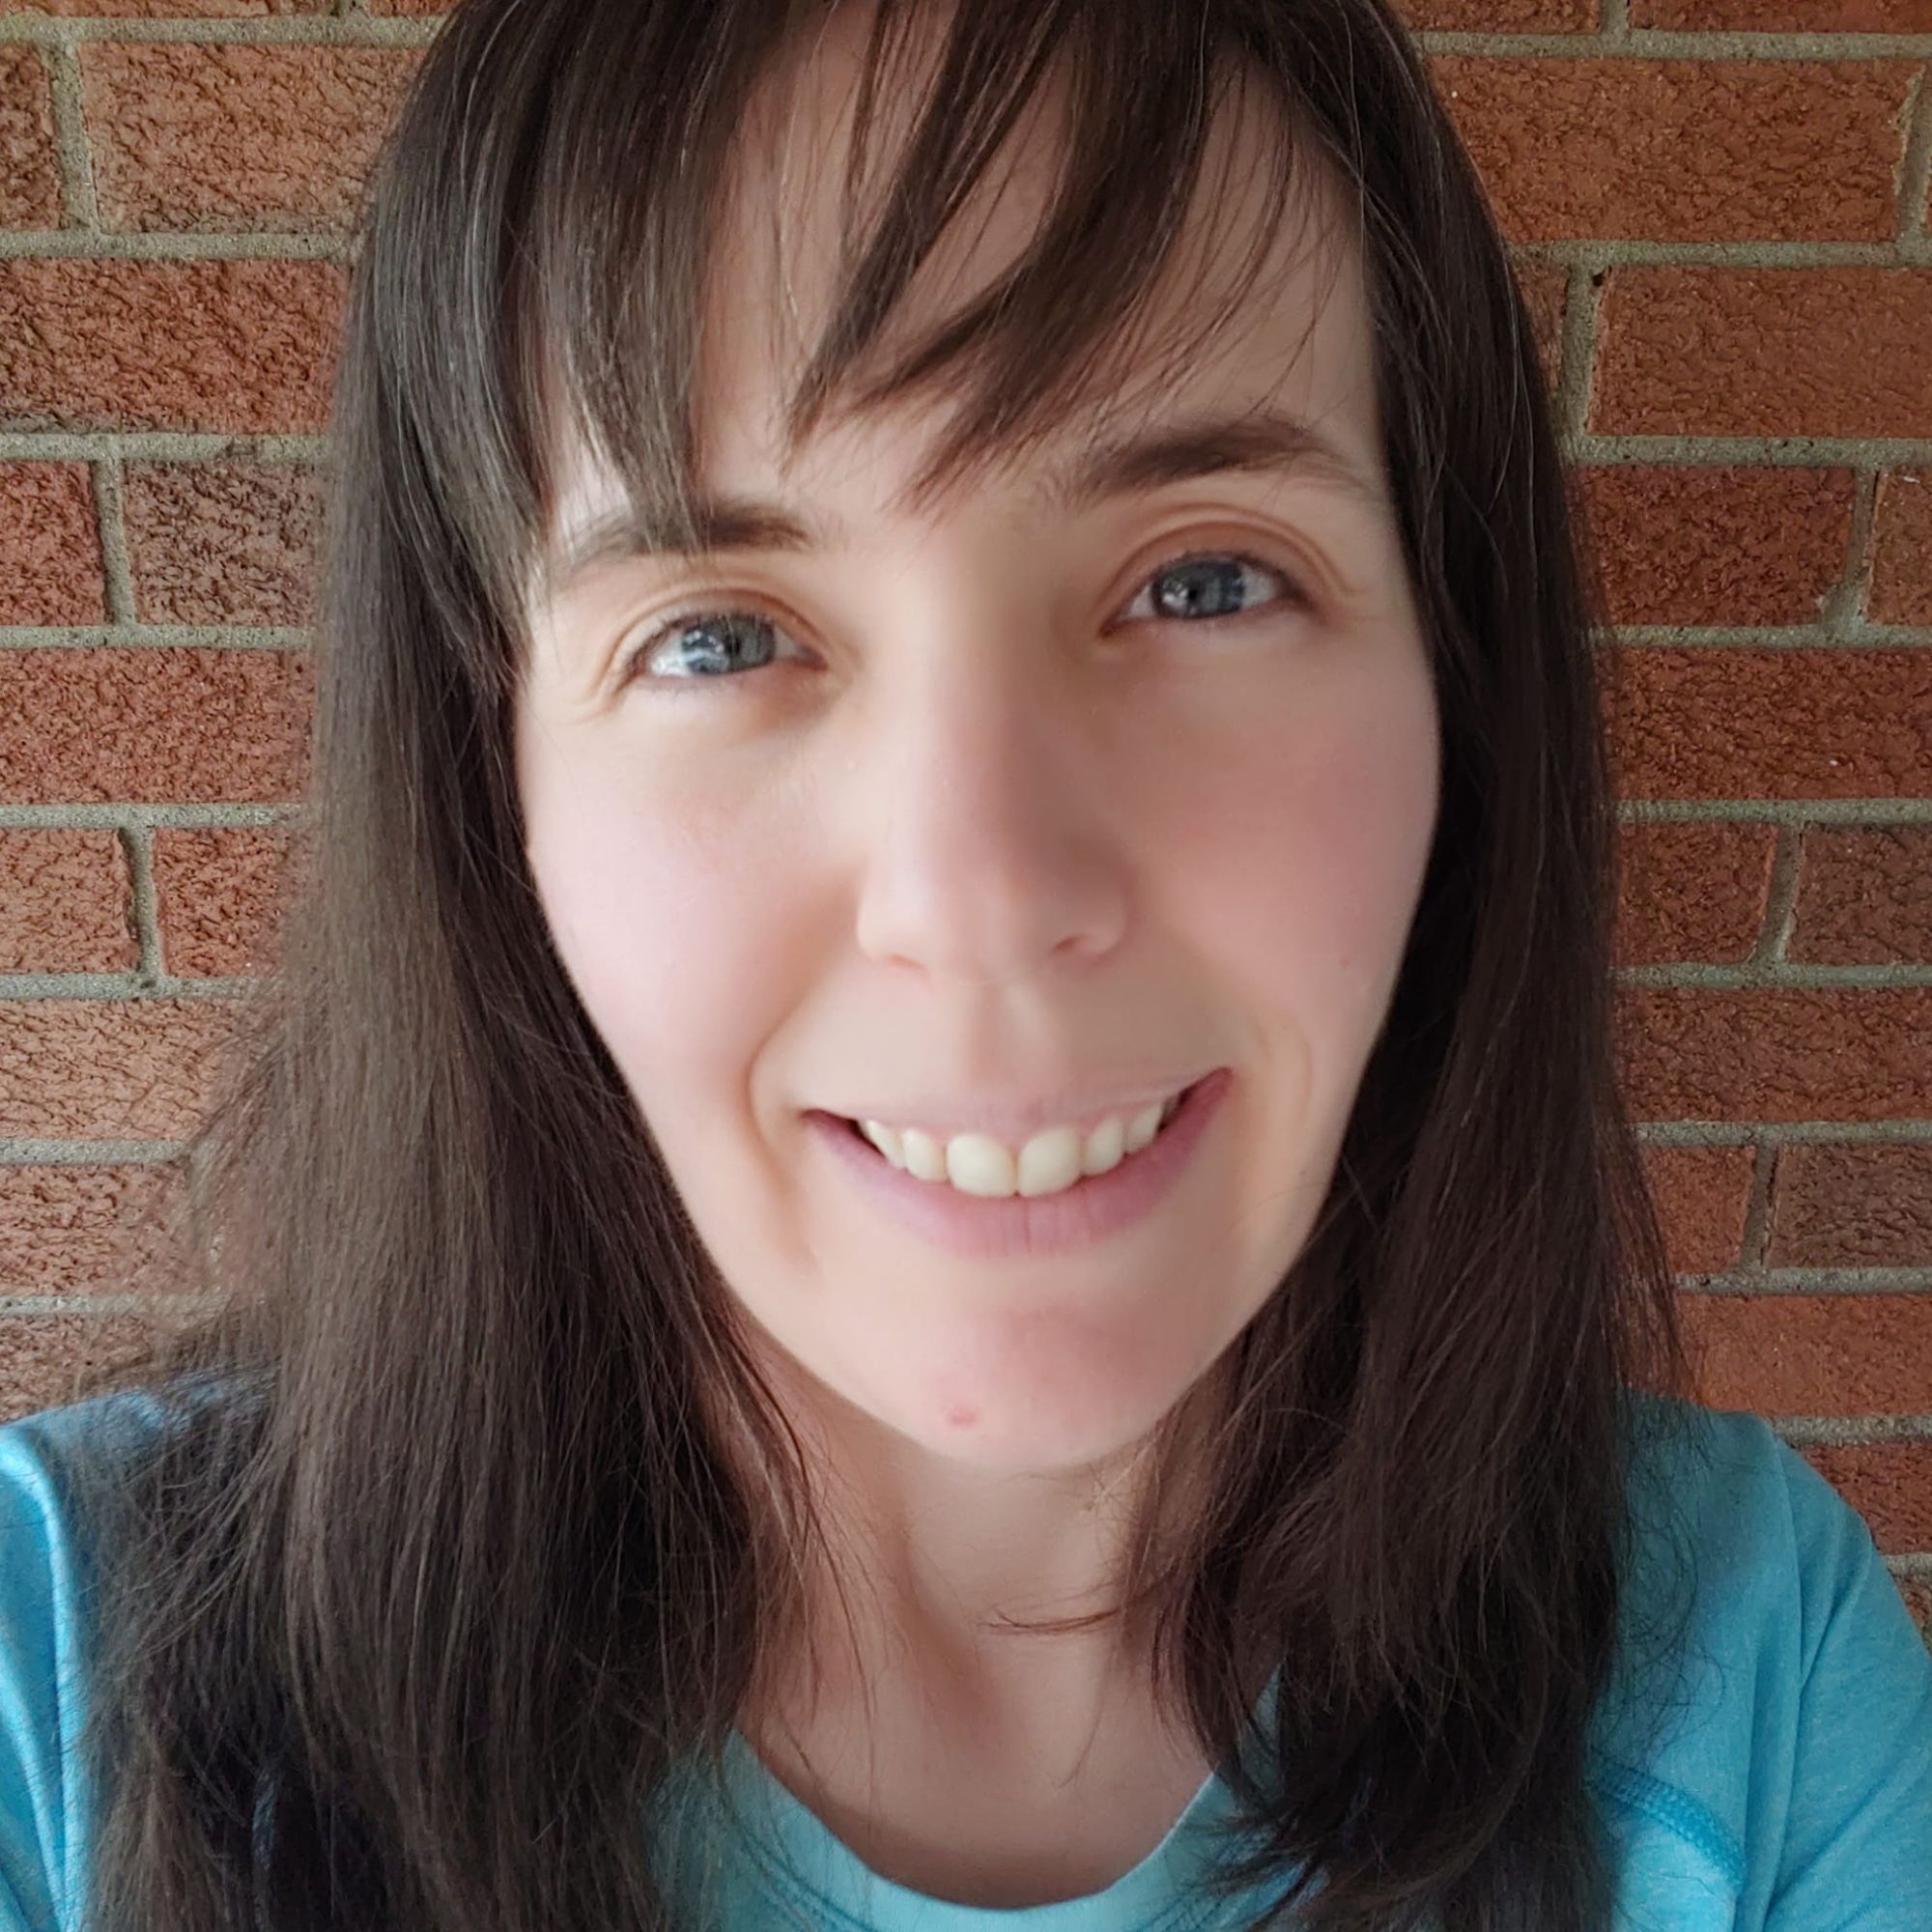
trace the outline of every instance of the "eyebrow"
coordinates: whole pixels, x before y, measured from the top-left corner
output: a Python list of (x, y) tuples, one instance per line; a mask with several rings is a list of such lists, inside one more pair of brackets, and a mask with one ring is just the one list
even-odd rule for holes
[[(1224, 472), (1244, 471), (1306, 474), (1370, 510), (1382, 506), (1382, 492), (1336, 443), (1303, 416), (1282, 411), (1250, 411), (1160, 426), (1102, 442), (1052, 469), (1041, 494), (1045, 505), (1064, 514), (1089, 509), (1105, 500)], [(778, 502), (706, 492), (693, 502), (696, 548), (684, 548), (627, 501), (593, 515), (566, 537), (549, 570), (552, 597), (563, 597), (586, 578), (610, 564), (641, 556), (756, 551), (800, 552), (834, 544), (840, 533), (829, 519), (812, 525)]]

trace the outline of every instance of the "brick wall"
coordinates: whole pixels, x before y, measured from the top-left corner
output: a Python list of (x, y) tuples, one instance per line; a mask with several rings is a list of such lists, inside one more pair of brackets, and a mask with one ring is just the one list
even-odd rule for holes
[[(1867, 1517), (1919, 1616), (1932, 1612), (1932, 0), (1423, 0), (1410, 14), (1520, 255), (1571, 455), (1602, 538), (1610, 637), (1634, 672), (1613, 724), (1631, 867), (1619, 937), (1631, 1078), (1710, 1402), (1764, 1411)], [(422, 6), (184, 0), (65, 0), (0, 15), (0, 1413), (58, 1400), (67, 1375), (141, 1308), (139, 1224), (197, 1110), (232, 1001), (270, 958), (276, 890), (303, 772), (315, 488), (354, 201), (378, 136), (436, 20)]]

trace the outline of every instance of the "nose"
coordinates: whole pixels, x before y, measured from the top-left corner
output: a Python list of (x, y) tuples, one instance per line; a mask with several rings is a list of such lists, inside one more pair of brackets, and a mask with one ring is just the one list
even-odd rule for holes
[(1107, 758), (1102, 709), (1053, 663), (1043, 635), (1035, 650), (1009, 633), (1004, 649), (936, 651), (897, 679), (867, 725), (883, 748), (860, 809), (867, 815), (857, 942), (870, 958), (940, 977), (991, 982), (1021, 981), (1102, 958), (1121, 941), (1126, 903), (1123, 777)]

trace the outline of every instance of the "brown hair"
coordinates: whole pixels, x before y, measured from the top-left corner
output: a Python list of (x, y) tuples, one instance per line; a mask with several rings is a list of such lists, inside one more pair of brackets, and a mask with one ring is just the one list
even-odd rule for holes
[[(753, 88), (823, 6), (781, 0), (462, 0), (430, 47), (373, 177), (336, 375), (312, 797), (278, 967), (247, 1005), (231, 1080), (188, 1152), (174, 1279), (217, 1306), (97, 1383), (149, 1391), (168, 1422), (101, 1487), (96, 1896), (83, 1921), (104, 1932), (323, 1927), (595, 1932), (670, 1923), (639, 1820), (675, 1764), (714, 1755), (798, 1604), (795, 1581), (817, 1526), (805, 1464), (643, 1122), (556, 958), (525, 860), (510, 751), (527, 584), (542, 556), (557, 407), (593, 434), (634, 497), (675, 525), (691, 486), (695, 316), (718, 204)], [(851, 254), (794, 408), (801, 430), (837, 394), (865, 409), (928, 384), (961, 397), (947, 470), (1015, 444), (1064, 407), (1069, 382), (1134, 319), (1187, 205), (1209, 119), (1236, 78), (1279, 106), (1270, 209), (1288, 210), (1293, 161), (1319, 157), (1347, 188), (1365, 262), (1384, 452), (1437, 695), (1444, 753), (1438, 827), (1402, 971), (1316, 1231), (1222, 1364), (1228, 1400), (1208, 1425), (1206, 1496), (1179, 1548), (1142, 1541), (1124, 1597), (1150, 1605), (1160, 1681), (1264, 1832), (1262, 1864), (1299, 1886), (1300, 1922), (1329, 1927), (1604, 1928), (1611, 1885), (1588, 1792), (1585, 1724), (1608, 1679), (1631, 1541), (1623, 1479), (1637, 1389), (1686, 1386), (1667, 1266), (1612, 1058), (1614, 838), (1585, 564), (1524, 306), (1484, 196), (1408, 41), (1382, 0), (976, 0), (946, 14), (933, 87)], [(865, 383), (867, 357), (916, 270), (1049, 71), (1072, 78), (1066, 169), (1033, 247), (1003, 283)], [(891, 0), (878, 12), (860, 120), (900, 37), (933, 14)], [(1244, 1741), (1256, 1655), (1282, 1672), (1270, 1734)], [(1178, 1409), (1155, 1444), (1161, 1467), (1181, 1455)], [(724, 1418), (755, 1481), (699, 1418)]]

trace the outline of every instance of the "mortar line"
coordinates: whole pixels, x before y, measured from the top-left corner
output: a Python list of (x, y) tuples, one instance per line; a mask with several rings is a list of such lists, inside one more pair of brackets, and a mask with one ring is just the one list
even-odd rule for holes
[(1865, 462), (1853, 467), (1854, 488), (1845, 559), (1839, 578), (1821, 603), (1819, 620), (1834, 637), (1857, 642), (1865, 625), (1864, 612), (1870, 570), (1878, 469)]
[(1759, 1141), (1754, 1156), (1740, 1242), (1739, 1271), (1757, 1277), (1765, 1272), (1765, 1257), (1771, 1241), (1773, 1182), (1780, 1149), (1776, 1142)]
[(77, 52), (73, 44), (64, 41), (48, 41), (42, 49), (48, 76), (54, 124), (54, 142), (63, 200), (63, 233), (99, 230), (99, 211), (86, 134)]
[(124, 824), (118, 835), (128, 864), (132, 921), (139, 950), (136, 974), (143, 986), (153, 986), (166, 976), (161, 951), (153, 863), (153, 830), (146, 825)]
[(108, 625), (99, 628), (111, 631), (134, 625), (137, 620), (125, 521), (124, 479), (121, 455), (110, 438), (105, 447), (90, 466), (95, 498)]
[(1555, 412), (1557, 424), (1567, 439), (1586, 434), (1604, 271), (1579, 261), (1571, 266), (1566, 281), (1559, 370), (1559, 385)]
[(1806, 963), (1789, 961), (1785, 952), (1796, 923), (1805, 828), (1802, 823), (1777, 826), (1764, 916), (1756, 942), (1746, 964), (1754, 968), (1783, 967)]
[(1896, 176), (1899, 212), (1898, 237), (1902, 249), (1928, 240), (1926, 218), (1928, 192), (1932, 190), (1932, 72), (1922, 69), (1916, 83), (1907, 125), (1906, 137)]

